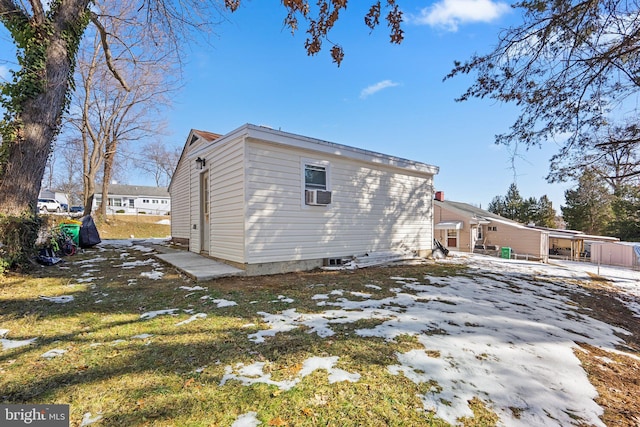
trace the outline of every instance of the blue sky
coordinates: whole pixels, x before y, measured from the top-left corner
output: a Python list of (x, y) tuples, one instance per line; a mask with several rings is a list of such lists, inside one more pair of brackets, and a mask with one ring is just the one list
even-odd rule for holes
[[(564, 191), (573, 184), (548, 184), (544, 179), (548, 171), (549, 159), (558, 148), (551, 142), (542, 149), (519, 150), (512, 170), (511, 148), (494, 145), (494, 135), (506, 131), (516, 116), (517, 110), (511, 105), (498, 104), (490, 100), (476, 100), (460, 103), (454, 101), (472, 81), (465, 77), (442, 81), (456, 60), (466, 60), (473, 52), (484, 53), (496, 44), (499, 30), (518, 22), (518, 14), (504, 3), (481, 0), (406, 1), (400, 3), (407, 19), (404, 25), (405, 39), (401, 45), (391, 45), (385, 24), (371, 33), (363, 21), (369, 1), (353, 0), (329, 37), (345, 49), (345, 59), (339, 68), (331, 61), (328, 43), (316, 57), (308, 57), (304, 49), (304, 31), (293, 36), (282, 24), (286, 13), (278, 0), (245, 0), (239, 10), (218, 26), (209, 43), (193, 44), (189, 50), (184, 71), (184, 85), (166, 119), (170, 133), (166, 138), (167, 145), (182, 146), (191, 128), (224, 134), (246, 123), (269, 126), (281, 130), (415, 160), (438, 166), (441, 172), (435, 177), (435, 189), (444, 191), (447, 199), (487, 206), (495, 195), (504, 195), (515, 178), (522, 197), (549, 195), (557, 211), (564, 202)], [(141, 176), (128, 176), (130, 184), (152, 184), (151, 179)], [(0, 76), (7, 64), (0, 52)], [(0, 43), (7, 38), (2, 32)]]

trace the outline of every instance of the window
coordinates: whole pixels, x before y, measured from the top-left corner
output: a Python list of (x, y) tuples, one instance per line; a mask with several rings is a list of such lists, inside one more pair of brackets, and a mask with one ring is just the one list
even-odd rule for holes
[(457, 247), (458, 230), (454, 229), (447, 229), (447, 247), (451, 247), (453, 248)]
[(152, 204), (158, 204), (158, 200), (157, 199), (153, 199), (152, 202)]
[(482, 240), (482, 227), (480, 224), (476, 229), (476, 239), (478, 240)]
[(149, 199), (143, 199), (142, 201), (143, 203), (148, 204), (149, 203)]
[(497, 231), (497, 227), (495, 226), (489, 226), (488, 229), (488, 231)]
[(112, 206), (119, 207), (123, 206), (122, 203), (122, 199), (120, 198), (108, 198), (108, 206)]
[(161, 200), (161, 204), (168, 204), (168, 201), (166, 200)]
[(129, 199), (128, 202), (129, 202), (129, 206), (130, 208), (134, 208), (134, 199)]
[(324, 166), (313, 164), (305, 164), (304, 167), (305, 185), (305, 189), (312, 189), (327, 190), (327, 170), (326, 166)]

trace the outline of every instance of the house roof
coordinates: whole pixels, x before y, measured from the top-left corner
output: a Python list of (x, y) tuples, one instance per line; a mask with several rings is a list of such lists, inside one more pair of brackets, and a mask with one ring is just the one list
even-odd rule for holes
[(445, 200), (445, 201), (434, 200), (434, 204), (457, 212), (470, 217), (479, 221), (486, 220), (499, 223), (507, 224), (514, 227), (523, 228), (549, 233), (549, 237), (566, 239), (571, 240), (588, 240), (615, 241), (620, 240), (616, 238), (605, 236), (588, 235), (583, 232), (575, 230), (568, 230), (558, 229), (536, 226), (525, 225), (466, 203)]
[(209, 142), (211, 142), (223, 136), (220, 134), (194, 129), (192, 129), (192, 133), (199, 137), (203, 138), (204, 139)]
[(465, 203), (446, 200), (442, 201), (438, 200), (434, 200), (434, 204), (450, 210), (456, 211), (460, 214), (479, 220), (492, 220), (503, 221), (520, 225), (523, 225), (514, 221), (475, 206)]
[[(183, 147), (180, 157), (176, 166), (175, 172), (183, 161), (189, 151), (190, 146), (201, 140), (207, 141), (205, 142), (210, 143), (223, 136), (221, 134), (200, 130), (195, 129), (191, 129), (188, 136), (187, 140)], [(169, 184), (168, 190), (170, 190), (173, 183), (173, 175)]]
[[(142, 186), (134, 185), (110, 184), (108, 194), (112, 195), (133, 196), (140, 197), (146, 196), (151, 197), (157, 197), (166, 198), (170, 197), (167, 187)], [(100, 194), (102, 191), (102, 185), (97, 186), (96, 194)]]
[[(433, 175), (438, 173), (439, 167), (417, 161), (401, 158), (372, 151), (313, 138), (270, 128), (251, 124), (246, 124), (212, 141), (215, 144), (220, 144), (233, 139), (243, 137), (257, 140), (325, 153), (357, 160), (389, 166), (412, 170)], [(189, 153), (189, 157), (203, 156), (211, 144), (205, 144)]]
[(446, 201), (434, 200), (434, 205), (456, 212), (461, 215), (469, 217), (471, 223), (483, 224), (494, 223), (499, 223), (513, 227), (523, 229), (528, 229), (538, 231), (545, 234), (547, 231), (526, 226), (518, 222), (501, 216), (466, 203), (444, 200)]

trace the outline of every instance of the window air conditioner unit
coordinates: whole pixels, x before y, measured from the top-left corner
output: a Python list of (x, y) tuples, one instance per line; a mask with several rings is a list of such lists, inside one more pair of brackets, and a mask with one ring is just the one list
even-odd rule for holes
[(327, 205), (331, 203), (331, 198), (332, 194), (331, 191), (319, 190), (305, 190), (305, 205)]

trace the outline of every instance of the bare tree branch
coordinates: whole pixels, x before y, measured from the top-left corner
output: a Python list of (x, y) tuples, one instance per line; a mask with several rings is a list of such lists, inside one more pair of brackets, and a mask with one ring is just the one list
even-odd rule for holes
[(131, 89), (118, 71), (113, 63), (113, 59), (110, 47), (108, 41), (108, 34), (105, 28), (99, 20), (97, 15), (93, 12), (90, 13), (91, 20), (98, 30), (102, 44), (102, 48), (104, 53), (107, 66), (115, 78), (119, 81), (122, 86), (126, 91), (130, 91)]

